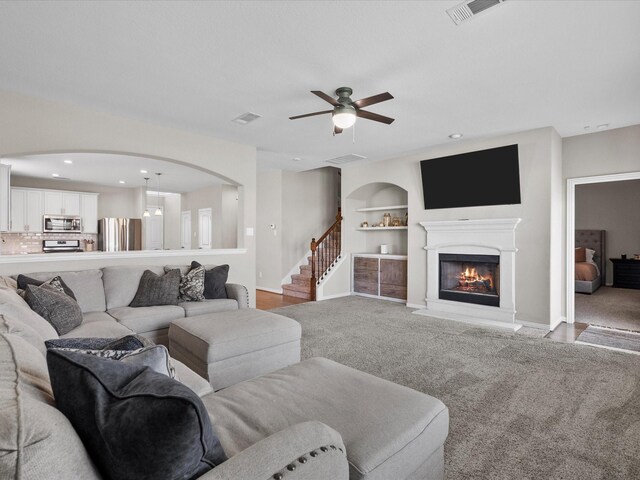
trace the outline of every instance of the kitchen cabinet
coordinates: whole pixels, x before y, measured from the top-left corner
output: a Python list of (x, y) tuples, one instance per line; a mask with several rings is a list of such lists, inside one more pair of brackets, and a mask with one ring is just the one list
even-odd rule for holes
[(43, 230), (43, 192), (40, 190), (13, 188), (11, 190), (11, 210), (10, 232), (32, 232), (41, 233)]
[(6, 232), (10, 230), (10, 199), (11, 195), (10, 182), (10, 176), (11, 166), (9, 165), (0, 164), (0, 232)]
[(403, 255), (359, 254), (354, 254), (352, 264), (353, 294), (405, 302), (407, 297), (407, 257)]
[(98, 234), (98, 194), (88, 193), (82, 193), (80, 196), (82, 227), (82, 232), (85, 233)]
[(44, 204), (45, 214), (53, 215), (81, 216), (80, 193), (74, 192), (66, 192), (51, 190), (44, 190)]

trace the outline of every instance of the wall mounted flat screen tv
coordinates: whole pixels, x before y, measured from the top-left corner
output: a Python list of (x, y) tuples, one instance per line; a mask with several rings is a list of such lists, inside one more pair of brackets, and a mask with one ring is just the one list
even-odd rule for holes
[(435, 209), (514, 204), (521, 204), (519, 169), (518, 144), (421, 161), (421, 168), (425, 209)]

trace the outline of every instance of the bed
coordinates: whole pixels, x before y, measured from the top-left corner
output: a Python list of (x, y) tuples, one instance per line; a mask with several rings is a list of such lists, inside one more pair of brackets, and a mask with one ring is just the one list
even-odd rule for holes
[[(575, 233), (575, 292), (590, 294), (594, 292), (603, 284), (606, 277), (605, 236), (605, 230), (576, 230)], [(591, 252), (593, 252), (593, 258), (589, 257)]]

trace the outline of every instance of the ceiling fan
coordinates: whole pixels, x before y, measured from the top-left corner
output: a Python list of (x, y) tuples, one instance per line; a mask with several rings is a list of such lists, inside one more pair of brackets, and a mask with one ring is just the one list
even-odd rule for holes
[(375, 121), (387, 124), (391, 124), (395, 119), (363, 110), (362, 108), (395, 98), (391, 94), (387, 92), (354, 101), (350, 97), (353, 91), (350, 87), (341, 87), (336, 90), (337, 99), (333, 98), (321, 91), (310, 91), (314, 94), (334, 106), (332, 110), (321, 111), (307, 114), (290, 117), (291, 120), (324, 114), (331, 113), (334, 126), (334, 135), (342, 133), (343, 129), (349, 128), (354, 125), (357, 117)]

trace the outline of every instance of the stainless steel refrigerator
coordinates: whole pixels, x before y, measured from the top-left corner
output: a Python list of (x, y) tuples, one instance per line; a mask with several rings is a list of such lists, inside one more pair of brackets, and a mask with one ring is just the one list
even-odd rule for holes
[(142, 250), (142, 220), (134, 218), (101, 218), (98, 223), (98, 250), (108, 252)]

